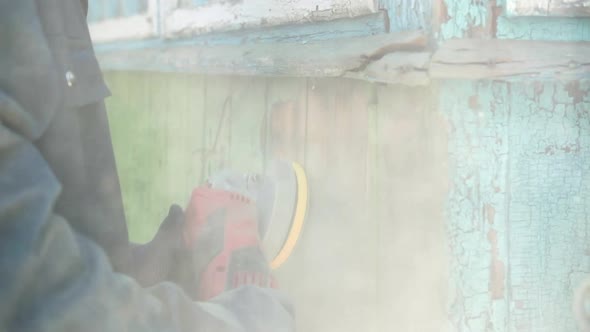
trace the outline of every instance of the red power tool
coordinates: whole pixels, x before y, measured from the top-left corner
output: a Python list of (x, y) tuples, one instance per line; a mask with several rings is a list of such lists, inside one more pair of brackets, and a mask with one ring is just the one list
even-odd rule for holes
[(281, 265), (290, 255), (300, 234), (306, 215), (308, 199), (308, 189), (306, 176), (301, 166), (295, 163), (276, 161), (271, 163), (268, 171), (265, 175), (251, 174), (243, 174), (227, 171), (212, 176), (204, 185), (194, 190), (187, 208), (183, 235), (185, 244), (193, 253), (193, 264), (195, 271), (199, 271), (198, 286), (190, 291), (196, 299), (205, 300), (213, 297), (224, 291), (244, 285), (255, 285), (263, 287), (276, 287), (276, 282), (271, 274), (271, 270)]

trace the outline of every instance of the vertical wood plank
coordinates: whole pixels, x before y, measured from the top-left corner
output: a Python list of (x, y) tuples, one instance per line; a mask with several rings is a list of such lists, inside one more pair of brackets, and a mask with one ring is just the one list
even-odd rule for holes
[(265, 98), (266, 90), (266, 82), (265, 78), (252, 77), (235, 77), (232, 82), (233, 86), (230, 119), (231, 142), (229, 148), (230, 163), (235, 170), (251, 172), (262, 172), (264, 163), (264, 150), (265, 144), (264, 129), (266, 113), (266, 102)]
[(510, 245), (509, 258), (512, 308), (510, 318), (510, 327), (519, 331), (577, 331), (572, 311), (573, 292), (590, 272), (590, 236), (588, 229), (590, 222), (590, 149), (590, 83), (576, 81), (567, 84), (552, 82), (531, 82), (510, 84), (508, 97), (511, 110), (508, 131), (509, 150), (508, 173), (510, 195), (508, 217), (510, 221), (509, 241)]
[(447, 258), (445, 251), (444, 201), (447, 174), (441, 149), (445, 152), (444, 125), (430, 107), (430, 90), (397, 86), (383, 86), (378, 89), (378, 102), (374, 124), (376, 128), (376, 181), (373, 190), (377, 191), (376, 216), (378, 225), (377, 276), (377, 306), (380, 330), (421, 331), (444, 331), (446, 322), (445, 299)]
[(166, 178), (167, 192), (167, 198), (169, 202), (184, 205), (188, 200), (192, 189), (200, 183), (202, 165), (198, 151), (202, 149), (203, 111), (203, 78), (198, 76), (178, 75), (166, 75), (164, 80), (167, 84), (166, 97), (169, 108), (159, 111), (166, 115), (164, 120), (166, 137), (166, 160), (163, 174)]
[(312, 307), (300, 310), (303, 330), (333, 330), (370, 331), (375, 330), (375, 266), (371, 235), (374, 231), (374, 222), (366, 218), (365, 196), (367, 129), (367, 110), (370, 100), (370, 89), (367, 83), (337, 79), (310, 80), (308, 88), (306, 151), (306, 164), (312, 195), (306, 233), (301, 243), (305, 254), (305, 265), (308, 272), (304, 277), (306, 303), (314, 303)]
[(268, 80), (267, 87), (267, 103), (266, 136), (267, 134), (265, 151), (268, 159), (280, 159), (296, 161), (303, 164), (305, 156), (305, 141), (307, 106), (307, 80), (302, 78), (274, 78)]
[[(304, 166), (305, 160), (305, 142), (307, 99), (307, 80), (303, 78), (274, 78), (266, 80), (266, 101), (267, 117), (265, 123), (265, 162), (275, 159), (280, 159), (288, 161), (296, 161)], [(299, 241), (288, 260), (274, 272), (279, 284), (280, 288), (287, 292), (292, 299), (296, 312), (296, 318), (298, 329), (304, 326), (303, 318), (309, 304), (306, 300), (306, 289), (302, 275), (307, 272), (305, 251), (303, 241), (309, 231), (305, 224)]]
[(205, 122), (204, 120), (205, 131), (203, 155), (204, 173), (205, 178), (216, 172), (230, 167), (231, 122), (232, 102), (232, 77), (227, 77), (210, 76), (206, 78), (205, 103)]
[(448, 235), (451, 258), (449, 279), (450, 283), (449, 295), (450, 319), (455, 330), (466, 329), (479, 330), (494, 329), (500, 331), (508, 330), (511, 291), (508, 270), (509, 259), (508, 246), (508, 235), (509, 185), (506, 172), (510, 147), (507, 138), (507, 126), (509, 119), (508, 84), (501, 82), (486, 82), (454, 81), (441, 84), (439, 107), (446, 116), (450, 126), (449, 143), (449, 157), (451, 165), (450, 191), (448, 195), (447, 212)]

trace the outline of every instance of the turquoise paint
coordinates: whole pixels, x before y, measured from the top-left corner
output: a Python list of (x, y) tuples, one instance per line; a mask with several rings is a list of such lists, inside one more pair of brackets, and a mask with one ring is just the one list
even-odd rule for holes
[(590, 136), (590, 81), (566, 84), (532, 82), (511, 86), (511, 115), (509, 125), (510, 157), (509, 167), (510, 171), (510, 255), (513, 310), (511, 316), (511, 326), (514, 330), (537, 331), (577, 331), (571, 311), (573, 289), (586, 277), (590, 276), (590, 261), (588, 257), (590, 246)]
[(146, 12), (147, 8), (147, 0), (122, 0), (121, 3), (122, 7), (121, 16), (129, 16), (141, 14)]
[(590, 41), (590, 18), (551, 18), (533, 17), (511, 18), (504, 16), (500, 16), (497, 22), (497, 38), (502, 39), (548, 40), (561, 41)]
[(102, 0), (100, 1), (89, 1), (89, 6), (87, 19), (89, 23), (96, 22), (107, 19), (125, 16), (131, 16), (147, 12), (148, 0)]
[(466, 1), (448, 0), (444, 0), (444, 6), (446, 7), (447, 15), (447, 20), (441, 24), (440, 31), (438, 38), (444, 40), (454, 38), (460, 38), (467, 37), (471, 28), (478, 27), (483, 27), (486, 23), (488, 13), (487, 10), (488, 0), (475, 1), (473, 0)]
[[(561, 41), (590, 41), (590, 18), (541, 17), (508, 17), (505, 13), (498, 18), (497, 25), (497, 38), (502, 39), (548, 40)], [(506, 0), (497, 0), (497, 5), (505, 8)]]
[(103, 15), (103, 19), (115, 18), (120, 16), (121, 2), (121, 0), (103, 0), (103, 9), (104, 13)]
[[(508, 17), (502, 9), (496, 23), (496, 38), (503, 39), (544, 40), (571, 41), (590, 41), (590, 18), (531, 17)], [(488, 22), (489, 10), (493, 5), (505, 9), (505, 0), (497, 0), (495, 4), (491, 0), (471, 1), (444, 0), (447, 14), (446, 22), (442, 23), (438, 39), (443, 40), (454, 38), (466, 38), (471, 36), (470, 31), (475, 28), (481, 28), (494, 23)]]
[(88, 4), (88, 10), (87, 19), (89, 23), (96, 22), (102, 20), (104, 16), (104, 12), (102, 7), (102, 3), (101, 3), (94, 1), (89, 1)]
[(96, 45), (97, 53), (115, 50), (124, 50), (154, 47), (191, 46), (239, 45), (247, 43), (284, 43), (288, 42), (301, 43), (317, 42), (331, 39), (359, 37), (386, 33), (386, 24), (383, 12), (349, 19), (340, 19), (331, 21), (306, 24), (294, 24), (258, 29), (241, 30), (230, 32), (214, 33), (197, 36), (187, 39), (177, 39), (173, 40), (157, 39), (138, 41), (128, 41)]
[(572, 293), (581, 280), (590, 276), (590, 228), (590, 81), (566, 83), (546, 82), (505, 83), (494, 82), (446, 81), (441, 83), (439, 107), (446, 116), (450, 126), (449, 148), (451, 189), (448, 196), (447, 223), (451, 255), (449, 312), (455, 331), (576, 331), (571, 309)]
[(387, 11), (390, 27), (390, 31), (394, 32), (408, 30), (413, 30), (422, 29), (426, 30), (430, 29), (431, 15), (431, 0), (379, 0), (379, 7)]
[(209, 3), (209, 0), (192, 0), (192, 4), (195, 6), (201, 6), (205, 5)]
[[(508, 318), (508, 298), (506, 268), (508, 264), (506, 219), (502, 216), (507, 215), (506, 169), (508, 154), (508, 146), (505, 139), (507, 132), (506, 124), (509, 113), (508, 105), (506, 99), (508, 88), (507, 83), (473, 83), (469, 81), (450, 81), (441, 84), (439, 109), (445, 114), (450, 125), (449, 142), (450, 178), (452, 182), (447, 207), (448, 233), (451, 251), (450, 276), (450, 319), (456, 331), (503, 331)], [(493, 297), (491, 293), (492, 280), (498, 290)]]

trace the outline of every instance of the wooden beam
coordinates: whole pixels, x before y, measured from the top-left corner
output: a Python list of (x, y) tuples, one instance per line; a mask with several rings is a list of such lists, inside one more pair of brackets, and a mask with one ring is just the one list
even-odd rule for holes
[(177, 72), (219, 75), (239, 75), (314, 77), (334, 77), (343, 76), (349, 72), (364, 70), (370, 63), (382, 59), (386, 54), (403, 51), (419, 51), (425, 49), (427, 42), (427, 36), (421, 31), (400, 32), (400, 33), (351, 38), (346, 38), (310, 43), (255, 43), (242, 45), (200, 46), (177, 45), (171, 46), (155, 46), (136, 49), (106, 51), (97, 54), (104, 70), (139, 70)]
[(457, 39), (444, 42), (432, 55), (427, 49), (427, 36), (421, 31), (405, 32), (310, 42), (261, 42), (236, 45), (215, 45), (182, 43), (149, 45), (142, 47), (104, 49), (97, 54), (104, 70), (177, 72), (214, 75), (310, 77), (346, 77), (390, 84), (427, 85), (433, 79), (546, 80), (570, 80), (590, 78), (590, 42), (563, 42), (508, 40)]
[(428, 71), (431, 53), (427, 52), (394, 52), (386, 55), (380, 59), (369, 63), (366, 67), (361, 70), (347, 72), (344, 76), (352, 78), (366, 80), (372, 82), (378, 82), (392, 84), (402, 84), (412, 86), (419, 86), (428, 85), (430, 81)]
[(288, 24), (270, 27), (241, 29), (240, 30), (194, 34), (187, 38), (178, 38), (131, 40), (100, 43), (95, 46), (96, 52), (101, 53), (117, 50), (124, 50), (159, 47), (192, 46), (212, 46), (231, 45), (236, 46), (253, 43), (284, 43), (289, 42), (305, 44), (327, 40), (384, 34), (388, 32), (388, 20), (385, 12), (381, 11), (376, 13), (349, 18), (335, 19), (328, 21), (310, 22), (295, 24)]
[(590, 42), (555, 42), (508, 40), (491, 40), (460, 39), (446, 41), (434, 54), (431, 61), (429, 71), (431, 78), (446, 79), (446, 78), (511, 80), (518, 79), (549, 79), (553, 80), (590, 78)]

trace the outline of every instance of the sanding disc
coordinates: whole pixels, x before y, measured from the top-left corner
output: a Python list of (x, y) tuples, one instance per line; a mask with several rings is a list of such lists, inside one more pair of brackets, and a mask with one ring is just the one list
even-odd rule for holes
[(256, 202), (259, 214), (258, 227), (263, 249), (270, 262), (271, 268), (275, 269), (284, 263), (291, 254), (300, 236), (307, 213), (308, 201), (308, 182), (303, 168), (298, 163), (279, 160), (274, 160), (269, 163), (265, 174), (245, 173), (240, 173), (229, 170), (219, 172), (211, 176), (206, 182), (213, 188), (230, 191), (244, 196)]
[(293, 251), (302, 231), (308, 209), (308, 181), (304, 170), (298, 163), (282, 161), (272, 161), (269, 166), (265, 176), (272, 185), (265, 193), (259, 197), (259, 205), (262, 211), (261, 234), (264, 251), (270, 261), (271, 268), (276, 269), (286, 261)]

